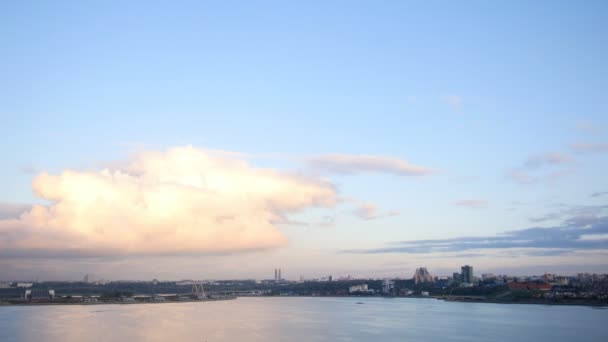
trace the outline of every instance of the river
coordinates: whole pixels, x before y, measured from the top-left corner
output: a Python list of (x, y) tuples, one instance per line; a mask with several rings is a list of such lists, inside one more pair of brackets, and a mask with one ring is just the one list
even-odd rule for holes
[(591, 307), (447, 302), (431, 299), (383, 298), (352, 298), (262, 297), (213, 302), (168, 303), (160, 304), (19, 306), (0, 306), (0, 342), (23, 341), (69, 342), (82, 341), (115, 341), (119, 342), (156, 341), (187, 342), (192, 341), (443, 341), (552, 341), (605, 341), (608, 335), (608, 309)]

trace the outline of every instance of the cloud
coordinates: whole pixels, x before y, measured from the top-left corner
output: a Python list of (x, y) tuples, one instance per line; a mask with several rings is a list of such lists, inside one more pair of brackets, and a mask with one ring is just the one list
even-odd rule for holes
[(444, 102), (445, 102), (453, 108), (455, 109), (459, 109), (464, 101), (464, 100), (461, 96), (453, 94), (450, 94), (443, 97)]
[(285, 245), (287, 240), (277, 225), (286, 215), (312, 207), (333, 207), (336, 202), (336, 190), (330, 183), (290, 173), (252, 166), (238, 155), (189, 147), (176, 147), (163, 152), (151, 151), (140, 151), (129, 161), (110, 169), (95, 171), (82, 171), (66, 170), (57, 175), (43, 173), (34, 178), (33, 187), (38, 196), (51, 202), (48, 206), (36, 205), (18, 218), (0, 220), (0, 250), (3, 255), (17, 254), (59, 256), (162, 255), (183, 255), (206, 253), (222, 253), (273, 248)]
[(429, 168), (412, 164), (402, 159), (387, 156), (365, 155), (331, 154), (327, 154), (309, 158), (305, 161), (309, 166), (315, 170), (327, 173), (347, 174), (370, 173), (387, 173), (405, 176), (421, 176), (429, 174), (434, 171)]
[(577, 130), (583, 133), (592, 134), (596, 134), (601, 132), (601, 128), (597, 125), (592, 122), (588, 121), (580, 121), (576, 123), (576, 126)]
[(361, 219), (366, 220), (371, 220), (385, 217), (396, 216), (400, 214), (397, 211), (379, 212), (377, 206), (371, 203), (365, 203), (360, 205), (354, 210), (353, 209), (353, 214)]
[[(482, 250), (486, 252), (516, 250), (522, 253), (535, 256), (545, 255), (561, 255), (580, 250), (605, 250), (608, 246), (608, 238), (604, 238), (608, 233), (608, 216), (589, 218), (585, 222), (574, 219), (568, 220), (559, 226), (546, 228), (536, 227), (513, 231), (508, 231), (501, 235), (476, 237), (463, 237), (447, 239), (419, 240), (402, 241), (388, 243), (385, 247), (369, 249), (349, 250), (343, 251), (347, 253), (377, 254), (388, 253), (409, 253), (416, 254), (449, 253)], [(585, 237), (590, 235), (597, 238), (591, 239)]]
[(27, 164), (20, 167), (20, 171), (26, 174), (34, 174), (40, 171), (34, 166), (30, 164)]
[(571, 145), (572, 150), (578, 153), (608, 153), (608, 143), (576, 143)]
[(574, 160), (569, 156), (558, 153), (545, 153), (547, 154), (535, 155), (530, 157), (524, 162), (524, 167), (533, 169), (548, 165), (552, 165), (569, 164)]
[(467, 207), (477, 209), (481, 208), (485, 208), (487, 206), (487, 202), (483, 200), (473, 199), (464, 199), (455, 202), (452, 204), (459, 206)]
[(571, 206), (565, 205), (559, 205), (563, 208), (555, 212), (551, 212), (539, 217), (534, 217), (529, 219), (530, 221), (535, 223), (547, 221), (552, 220), (563, 220), (569, 217), (571, 217), (567, 220), (578, 220), (577, 223), (582, 225), (587, 224), (582, 220), (589, 218), (593, 219), (607, 210), (608, 210), (608, 205), (575, 205)]
[(596, 192), (591, 194), (590, 196), (593, 197), (598, 197), (606, 195), (608, 195), (608, 191), (604, 191), (602, 192)]
[(513, 170), (512, 170), (508, 173), (507, 178), (511, 179), (511, 180), (520, 184), (533, 184), (537, 182), (538, 182), (538, 178), (532, 175), (525, 171), (517, 169)]
[(542, 181), (554, 181), (573, 172), (574, 159), (570, 156), (561, 153), (551, 152), (553, 153), (548, 153), (533, 155), (527, 158), (521, 166), (512, 170), (507, 174), (507, 178), (517, 183), (525, 185), (533, 184)]
[(14, 219), (19, 217), (23, 213), (27, 211), (31, 208), (31, 205), (19, 203), (0, 202), (0, 220), (7, 219)]

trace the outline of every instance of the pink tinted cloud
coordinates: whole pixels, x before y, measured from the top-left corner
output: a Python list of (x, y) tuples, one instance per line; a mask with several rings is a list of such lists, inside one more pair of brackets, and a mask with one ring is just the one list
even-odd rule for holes
[(286, 245), (286, 238), (274, 222), (291, 213), (313, 207), (333, 207), (336, 202), (336, 191), (330, 183), (269, 169), (254, 167), (237, 155), (188, 147), (180, 147), (162, 151), (141, 151), (129, 162), (115, 168), (95, 171), (65, 171), (57, 175), (42, 173), (33, 182), (34, 191), (42, 198), (52, 202), (49, 206), (36, 205), (18, 218), (0, 220), (0, 249), (20, 251), (46, 251), (52, 254), (64, 252), (98, 255), (125, 254), (160, 255), (188, 253), (219, 253), (280, 247)]

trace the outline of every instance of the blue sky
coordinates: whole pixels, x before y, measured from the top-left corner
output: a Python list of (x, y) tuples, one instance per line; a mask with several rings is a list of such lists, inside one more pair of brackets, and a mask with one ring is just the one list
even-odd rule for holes
[[(556, 227), (585, 210), (585, 216), (604, 217), (608, 196), (590, 196), (608, 189), (608, 104), (605, 97), (608, 86), (608, 3), (600, 1), (574, 2), (512, 2), (499, 4), (483, 2), (364, 2), (343, 1), (294, 3), (276, 2), (67, 2), (21, 2), (4, 3), (0, 12), (0, 106), (3, 166), (0, 170), (0, 201), (5, 206), (51, 202), (33, 193), (32, 182), (42, 171), (57, 175), (64, 170), (96, 170), (141, 151), (163, 151), (180, 145), (247, 153), (253, 166), (310, 173), (303, 159), (326, 154), (389, 156), (437, 170), (428, 176), (410, 177), (383, 172), (323, 175), (339, 189), (339, 195), (374, 204), (381, 211), (399, 213), (371, 220), (357, 219), (349, 205), (299, 211), (290, 216), (295, 220), (320, 223), (325, 215), (333, 218), (332, 225), (281, 225), (289, 245), (255, 256), (261, 265), (246, 276), (263, 277), (263, 270), (275, 268), (272, 259), (281, 256), (294, 276), (352, 272), (341, 250), (378, 249), (393, 241), (489, 236), (537, 226)], [(422, 264), (448, 271), (451, 259), (398, 254), (350, 256), (364, 259), (361, 274), (406, 274)], [(232, 276), (244, 270), (226, 271), (228, 261), (246, 257), (239, 254), (214, 258), (211, 276)], [(576, 266), (605, 267), (606, 246), (578, 260)], [(489, 256), (478, 262), (482, 269), (501, 272), (504, 259)], [(563, 260), (530, 258), (510, 267), (560, 264)], [(25, 267), (10, 270), (12, 276), (31, 276), (44, 270)], [(165, 277), (195, 277), (187, 271), (176, 273), (166, 270)], [(81, 269), (72, 265), (73, 272), (62, 270), (64, 277), (77, 277)], [(320, 260), (336, 260), (315, 268)], [(104, 269), (105, 261), (90, 267)], [(554, 213), (550, 220), (534, 220)]]

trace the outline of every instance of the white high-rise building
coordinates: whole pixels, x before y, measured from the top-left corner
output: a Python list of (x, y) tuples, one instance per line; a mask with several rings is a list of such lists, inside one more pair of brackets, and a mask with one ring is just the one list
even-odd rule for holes
[(395, 282), (389, 279), (383, 279), (382, 284), (382, 293), (388, 295), (393, 294)]

